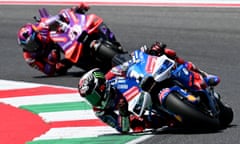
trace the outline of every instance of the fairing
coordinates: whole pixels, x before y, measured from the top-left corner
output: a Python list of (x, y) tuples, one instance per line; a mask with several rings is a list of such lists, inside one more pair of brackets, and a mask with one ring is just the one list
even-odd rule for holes
[(83, 52), (84, 43), (88, 36), (95, 32), (98, 32), (98, 28), (100, 24), (101, 24), (103, 20), (99, 17), (98, 16), (93, 14), (89, 15), (77, 14), (69, 10), (66, 10), (62, 12), (65, 16), (65, 19), (67, 19), (68, 23), (60, 22), (60, 25), (64, 25), (62, 27), (62, 31), (60, 32), (51, 32), (50, 36), (52, 40), (56, 43), (61, 47), (65, 54), (65, 57), (74, 63), (76, 64)]

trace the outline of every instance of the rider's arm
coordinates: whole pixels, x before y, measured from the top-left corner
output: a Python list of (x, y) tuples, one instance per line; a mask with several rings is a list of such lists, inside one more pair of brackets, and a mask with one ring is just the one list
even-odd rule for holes
[(108, 125), (114, 128), (119, 132), (123, 133), (127, 133), (128, 132), (130, 128), (129, 115), (127, 110), (124, 110), (127, 108), (124, 106), (121, 108), (119, 108), (119, 114), (114, 111), (114, 109), (103, 109), (95, 107), (93, 109), (96, 116), (102, 121)]
[(186, 61), (183, 59), (177, 56), (176, 52), (174, 50), (167, 48), (166, 47), (164, 53), (170, 58), (175, 60), (178, 64), (186, 64), (188, 69), (199, 73), (203, 76), (207, 76), (208, 74), (200, 69), (191, 62), (190, 61)]
[(52, 16), (48, 18), (41, 18), (39, 23), (37, 27), (37, 30), (40, 31), (44, 29), (47, 29), (48, 30), (50, 26), (51, 25), (55, 23), (55, 22), (61, 18), (60, 15), (55, 15), (53, 16)]
[[(110, 95), (107, 95), (113, 100), (105, 101), (103, 100), (101, 103), (106, 106), (104, 106), (94, 107), (93, 109), (97, 117), (103, 121), (105, 123), (114, 128), (118, 131), (122, 133), (126, 133), (129, 131), (130, 127), (129, 117), (128, 104), (127, 100), (122, 95), (122, 94), (115, 89), (111, 89), (113, 90)], [(118, 110), (118, 113), (114, 111)], [(107, 105), (103, 104), (106, 103)], [(110, 96), (111, 95), (113, 96)]]
[(185, 62), (185, 64), (189, 70), (191, 70), (200, 74), (204, 77), (207, 77), (208, 75), (208, 73), (202, 70), (195, 65), (191, 62)]
[(179, 64), (186, 64), (188, 69), (196, 72), (201, 74), (201, 75), (205, 77), (205, 76), (209, 75), (208, 74), (197, 67), (191, 62), (187, 61), (186, 61), (183, 59), (177, 56), (176, 52), (174, 50), (167, 48), (165, 48), (164, 51), (165, 54), (170, 58), (174, 60)]
[(94, 109), (95, 115), (103, 122), (108, 125), (112, 127), (113, 128), (114, 128), (119, 132), (123, 133), (127, 133), (129, 130), (129, 117), (122, 117), (116, 113), (112, 110), (103, 110), (95, 108)]
[(185, 63), (185, 60), (177, 56), (176, 51), (173, 50), (169, 48), (165, 48), (164, 50), (164, 54), (168, 56), (170, 58), (174, 60), (179, 64), (181, 64)]
[(132, 61), (127, 61), (120, 65), (118, 65), (114, 67), (105, 74), (105, 78), (108, 80), (109, 80), (115, 77), (124, 77), (126, 76), (126, 72), (129, 66), (130, 64), (131, 66)]
[(114, 67), (109, 71), (105, 74), (105, 76), (106, 80), (110, 80), (117, 76), (124, 76), (125, 74), (125, 72), (121, 70), (121, 68), (119, 65)]

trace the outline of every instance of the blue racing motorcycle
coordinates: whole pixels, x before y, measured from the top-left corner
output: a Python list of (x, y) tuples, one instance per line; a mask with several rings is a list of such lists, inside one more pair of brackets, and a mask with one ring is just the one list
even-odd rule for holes
[[(233, 121), (233, 112), (232, 108), (222, 102), (219, 94), (213, 90), (219, 77), (215, 76), (203, 77), (199, 74), (198, 76), (206, 86), (202, 88), (197, 88), (194, 84), (195, 75), (194, 72), (188, 70), (185, 64), (177, 65), (174, 60), (171, 59), (164, 55), (158, 57), (149, 55), (139, 50), (133, 52), (132, 58), (130, 61), (131, 65), (129, 66), (125, 78), (117, 77), (109, 81), (116, 88), (124, 95), (129, 102), (129, 111), (140, 117), (146, 117), (150, 119), (156, 116), (167, 121), (171, 121), (176, 125), (195, 127), (217, 129), (226, 127)], [(166, 125), (171, 126), (171, 122)]]

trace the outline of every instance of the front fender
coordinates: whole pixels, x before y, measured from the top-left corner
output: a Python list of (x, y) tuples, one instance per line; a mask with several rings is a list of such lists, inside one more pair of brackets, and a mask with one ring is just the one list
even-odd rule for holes
[(167, 97), (170, 93), (176, 92), (179, 93), (180, 99), (185, 99), (194, 104), (197, 104), (199, 101), (199, 99), (194, 96), (181, 88), (182, 87), (176, 86), (170, 88), (166, 88), (160, 91), (159, 96), (159, 100), (161, 105), (164, 106), (165, 106), (165, 102)]
[(188, 127), (189, 125), (192, 129), (194, 127), (198, 128), (217, 129), (219, 128), (220, 124), (220, 122), (218, 116), (214, 116), (200, 106), (190, 103), (188, 100), (182, 99), (182, 95), (176, 92), (171, 92), (164, 100), (164, 107), (169, 113), (173, 115), (178, 115), (180, 118), (181, 116), (181, 121), (183, 125)]

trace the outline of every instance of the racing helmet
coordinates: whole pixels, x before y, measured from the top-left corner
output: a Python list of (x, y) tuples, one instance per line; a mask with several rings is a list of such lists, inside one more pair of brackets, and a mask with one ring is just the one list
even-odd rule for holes
[(91, 70), (82, 76), (79, 81), (78, 88), (78, 89), (80, 96), (84, 97), (90, 104), (94, 106), (98, 106), (100, 103), (105, 94), (106, 88), (106, 80), (104, 75), (100, 70), (99, 68), (96, 68)]
[(30, 51), (36, 51), (40, 46), (38, 40), (36, 38), (37, 34), (35, 30), (34, 29), (35, 26), (32, 24), (27, 24), (23, 26), (19, 29), (17, 36), (18, 36), (17, 41), (18, 39), (18, 43), (24, 50), (32, 52)]

